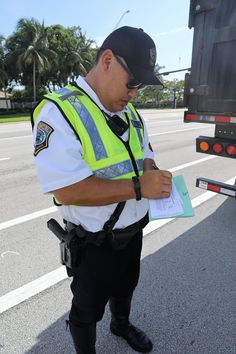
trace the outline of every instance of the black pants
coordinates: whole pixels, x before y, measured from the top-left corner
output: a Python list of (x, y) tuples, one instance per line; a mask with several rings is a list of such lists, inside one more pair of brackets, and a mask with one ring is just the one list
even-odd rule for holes
[(139, 231), (131, 240), (125, 248), (119, 251), (114, 251), (107, 243), (101, 246), (97, 246), (89, 244), (81, 251), (81, 261), (79, 266), (75, 269), (71, 288), (73, 295), (72, 305), (69, 317), (70, 321), (75, 325), (79, 325), (93, 323), (102, 319), (106, 304), (111, 296), (116, 297), (125, 297), (132, 293), (138, 282), (140, 270), (140, 257), (141, 253), (143, 232)]

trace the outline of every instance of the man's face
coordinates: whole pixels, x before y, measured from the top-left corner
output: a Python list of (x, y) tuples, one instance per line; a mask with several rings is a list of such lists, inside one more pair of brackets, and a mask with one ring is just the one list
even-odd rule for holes
[[(128, 102), (137, 95), (137, 92), (140, 85), (135, 83), (133, 78), (123, 58), (115, 56), (111, 51), (111, 54), (109, 64), (109, 69), (106, 74), (106, 95), (104, 95), (105, 106), (109, 111), (114, 112), (118, 112), (124, 109)], [(130, 82), (136, 84), (134, 87), (130, 86)]]

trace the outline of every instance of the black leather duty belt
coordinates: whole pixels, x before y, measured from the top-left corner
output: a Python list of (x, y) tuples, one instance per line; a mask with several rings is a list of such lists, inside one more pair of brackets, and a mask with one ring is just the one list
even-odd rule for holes
[(115, 250), (119, 250), (125, 248), (125, 247), (137, 232), (138, 232), (146, 226), (149, 220), (147, 213), (142, 219), (135, 223), (130, 225), (123, 229), (118, 229), (107, 231), (102, 230), (97, 232), (91, 232), (86, 230), (80, 225), (76, 225), (70, 222), (66, 221), (65, 220), (66, 228), (69, 232), (73, 230), (79, 239), (82, 247), (87, 244), (92, 244), (98, 246), (105, 244), (109, 244)]

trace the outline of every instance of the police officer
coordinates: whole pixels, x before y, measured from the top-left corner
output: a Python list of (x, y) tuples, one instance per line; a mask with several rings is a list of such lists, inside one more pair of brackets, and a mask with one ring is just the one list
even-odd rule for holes
[(165, 198), (171, 194), (171, 172), (156, 169), (153, 154), (144, 121), (129, 101), (134, 98), (139, 88), (144, 85), (160, 85), (161, 83), (154, 73), (154, 67), (156, 60), (156, 49), (153, 40), (141, 29), (125, 26), (114, 31), (106, 38), (98, 52), (95, 65), (84, 78), (80, 76), (75, 82), (51, 94), (45, 95), (42, 101), (35, 108), (32, 116), (34, 125), (35, 157), (37, 172), (44, 193), (51, 193), (62, 217), (65, 221), (68, 229), (79, 227), (85, 232), (85, 242), (78, 252), (78, 264), (72, 271), (73, 278), (71, 286), (73, 297), (68, 323), (76, 351), (81, 354), (95, 354), (96, 322), (102, 319), (106, 303), (109, 301), (111, 316), (110, 329), (112, 333), (125, 339), (134, 350), (145, 353), (152, 350), (152, 343), (145, 333), (130, 323), (129, 317), (133, 292), (138, 282), (140, 267), (140, 257), (142, 245), (142, 229), (148, 223), (147, 212), (147, 198)]

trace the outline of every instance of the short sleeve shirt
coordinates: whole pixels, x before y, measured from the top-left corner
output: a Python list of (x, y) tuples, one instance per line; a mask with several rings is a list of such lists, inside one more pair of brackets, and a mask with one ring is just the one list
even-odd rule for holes
[[(35, 124), (34, 131), (34, 141), (36, 141), (37, 129), (40, 125), (45, 124), (50, 127), (50, 135), (48, 138), (47, 147), (38, 152), (35, 159), (37, 173), (42, 189), (44, 193), (51, 193), (55, 190), (77, 183), (94, 174), (83, 158), (83, 149), (78, 139), (70, 126), (54, 103), (48, 102), (42, 109)], [(101, 230), (104, 224), (109, 218), (113, 212), (117, 204), (108, 204), (110, 205), (96, 207), (86, 206), (60, 206), (58, 209), (62, 217), (66, 220), (77, 224), (81, 224), (86, 230), (94, 232)], [(126, 201), (126, 205), (119, 218), (114, 228), (124, 228), (140, 220), (147, 213), (147, 200), (143, 198), (139, 202), (134, 199)], [(97, 105), (109, 115), (115, 114), (107, 111), (100, 101), (96, 94), (86, 82), (83, 77), (78, 77), (76, 84), (80, 87), (94, 100)], [(144, 158), (154, 159), (154, 154), (150, 149), (146, 126), (143, 119), (144, 127)], [(130, 108), (127, 107), (121, 112), (115, 113), (122, 117), (123, 112), (128, 112)], [(129, 134), (126, 132), (121, 138), (127, 140)]]

